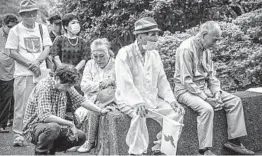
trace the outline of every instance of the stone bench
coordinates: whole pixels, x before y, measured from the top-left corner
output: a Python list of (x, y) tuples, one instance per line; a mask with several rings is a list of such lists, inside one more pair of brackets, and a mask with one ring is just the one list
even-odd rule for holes
[[(106, 155), (126, 155), (128, 150), (125, 140), (130, 124), (131, 118), (118, 111), (108, 113), (106, 116), (102, 116), (100, 122), (99, 126), (98, 145), (95, 153)], [(244, 145), (248, 148), (252, 150), (257, 151), (262, 150), (262, 94), (257, 93), (245, 92), (238, 92), (234, 94), (238, 96), (242, 99), (245, 114), (246, 126), (247, 126), (248, 136), (242, 139)], [(197, 119), (197, 113), (194, 112), (189, 108), (185, 106), (186, 113), (184, 119), (184, 123), (185, 125), (182, 132), (181, 137), (178, 143), (178, 148), (177, 155), (193, 155), (198, 154), (197, 124), (196, 117)], [(227, 132), (226, 115), (224, 111), (220, 111), (215, 113), (214, 122), (214, 128), (213, 151), (217, 154), (236, 154), (230, 152), (223, 148), (223, 144), (227, 141)], [(150, 142), (148, 150), (148, 154), (152, 153), (151, 152), (151, 148), (153, 145), (153, 141), (156, 140), (156, 135), (161, 129), (160, 125), (155, 121), (151, 119), (147, 119), (147, 124), (149, 132)]]

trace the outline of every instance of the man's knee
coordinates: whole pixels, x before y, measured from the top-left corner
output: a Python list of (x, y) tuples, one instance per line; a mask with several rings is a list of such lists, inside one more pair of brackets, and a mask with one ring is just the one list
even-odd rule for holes
[(211, 116), (213, 117), (214, 115), (214, 110), (212, 106), (210, 105), (206, 105), (204, 106), (203, 107), (203, 108), (200, 112), (200, 114)]
[(47, 127), (49, 127), (48, 130), (50, 133), (49, 133), (52, 138), (57, 138), (60, 133), (61, 127), (59, 124), (55, 123), (48, 123), (49, 126)]

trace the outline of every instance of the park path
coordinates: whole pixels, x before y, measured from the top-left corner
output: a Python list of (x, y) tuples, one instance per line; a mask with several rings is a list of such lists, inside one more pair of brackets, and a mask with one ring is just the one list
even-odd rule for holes
[[(8, 133), (0, 133), (0, 155), (34, 155), (34, 148), (33, 144), (29, 143), (25, 143), (25, 146), (23, 147), (13, 147), (13, 134), (12, 132)], [(70, 152), (65, 153), (61, 152), (57, 152), (56, 155), (89, 155), (88, 153), (84, 153)], [(260, 155), (262, 156), (262, 151), (258, 152), (257, 151), (256, 155)], [(11, 128), (7, 128), (10, 130), (11, 131)]]

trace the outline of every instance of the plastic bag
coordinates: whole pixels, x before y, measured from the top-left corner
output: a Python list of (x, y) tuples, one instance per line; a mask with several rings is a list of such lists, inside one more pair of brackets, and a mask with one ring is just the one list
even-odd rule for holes
[(176, 155), (177, 147), (177, 143), (180, 137), (182, 130), (183, 124), (180, 123), (167, 117), (163, 117), (163, 127), (161, 143), (161, 151), (167, 155)]

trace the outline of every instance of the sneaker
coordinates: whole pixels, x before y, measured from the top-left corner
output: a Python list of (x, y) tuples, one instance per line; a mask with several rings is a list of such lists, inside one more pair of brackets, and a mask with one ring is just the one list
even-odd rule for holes
[(77, 149), (78, 152), (83, 153), (89, 152), (94, 146), (94, 143), (89, 143), (88, 141), (84, 143), (81, 147)]
[(68, 149), (67, 148), (67, 152), (76, 152), (79, 147), (80, 146), (76, 146), (72, 147)]
[(205, 151), (203, 155), (211, 155), (216, 156), (216, 154), (215, 154), (209, 149)]
[(16, 138), (13, 143), (13, 146), (16, 147), (23, 147), (24, 145), (24, 141), (22, 139)]
[(152, 155), (166, 155), (163, 153), (159, 150), (154, 150), (156, 151), (152, 151)]
[(249, 150), (244, 146), (241, 144), (242, 145), (237, 145), (230, 142), (228, 142), (224, 144), (224, 147), (237, 153), (244, 155), (254, 155), (255, 153), (253, 151)]

